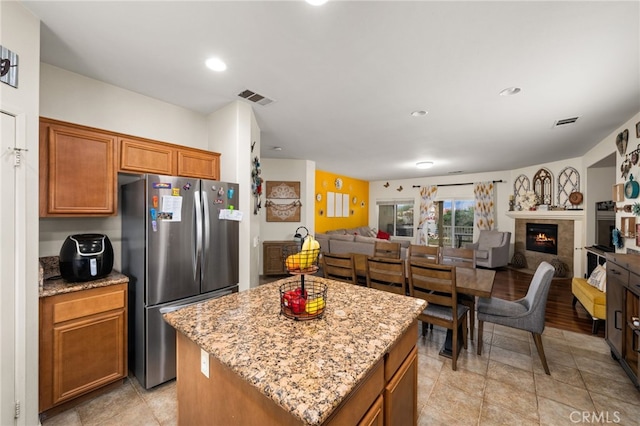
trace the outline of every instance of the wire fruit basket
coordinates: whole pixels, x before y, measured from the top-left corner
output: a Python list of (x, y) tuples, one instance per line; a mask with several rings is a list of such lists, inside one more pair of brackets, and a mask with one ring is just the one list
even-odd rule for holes
[(319, 267), (318, 266), (319, 248), (306, 250), (298, 250), (292, 247), (284, 247), (283, 252), (283, 259), (286, 270), (291, 274), (312, 274), (318, 271)]
[(303, 276), (290, 278), (280, 285), (280, 300), (281, 314), (288, 318), (296, 320), (310, 320), (322, 317), (326, 308), (327, 292), (327, 285), (311, 278), (305, 281)]

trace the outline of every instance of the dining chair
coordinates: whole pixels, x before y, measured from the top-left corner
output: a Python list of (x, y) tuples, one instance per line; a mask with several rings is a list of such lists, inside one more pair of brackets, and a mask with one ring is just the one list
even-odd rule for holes
[[(460, 343), (458, 339), (459, 328), (462, 328), (463, 347), (467, 349), (467, 326), (466, 326), (468, 307), (458, 303), (456, 285), (456, 266), (431, 264), (425, 262), (409, 260), (409, 290), (410, 296), (426, 300), (428, 304), (425, 310), (419, 315), (418, 319), (424, 322), (445, 327), (452, 330), (452, 369), (457, 370), (457, 360), (460, 350)], [(423, 323), (423, 334), (427, 331)]]
[(389, 258), (400, 259), (401, 255), (401, 247), (400, 243), (396, 242), (384, 241), (375, 241), (374, 248), (374, 253), (373, 257), (384, 257)]
[(358, 283), (353, 254), (346, 254), (330, 253), (324, 252), (322, 255), (321, 265), (322, 263), (323, 276), (326, 278), (356, 284)]
[(366, 279), (367, 287), (398, 294), (406, 295), (406, 284), (405, 263), (402, 259), (379, 258), (368, 256), (366, 263)]
[(439, 253), (440, 247), (436, 246), (417, 245), (413, 244), (409, 246), (407, 253), (407, 259), (412, 260), (420, 260), (426, 262), (435, 264), (439, 263)]
[(550, 286), (556, 269), (547, 262), (542, 261), (537, 268), (525, 297), (514, 301), (509, 301), (495, 297), (487, 298), (479, 298), (477, 307), (478, 325), (478, 331), (477, 354), (481, 356), (483, 327), (485, 321), (531, 332), (546, 375), (550, 375), (542, 343), (541, 335), (545, 327), (545, 311)]
[[(457, 267), (474, 268), (476, 267), (476, 258), (474, 249), (446, 247), (442, 247), (440, 251), (440, 264), (452, 265)], [(463, 294), (459, 294), (459, 301), (461, 303), (469, 308), (469, 334), (472, 342), (474, 339), (475, 317), (476, 302), (474, 296)]]

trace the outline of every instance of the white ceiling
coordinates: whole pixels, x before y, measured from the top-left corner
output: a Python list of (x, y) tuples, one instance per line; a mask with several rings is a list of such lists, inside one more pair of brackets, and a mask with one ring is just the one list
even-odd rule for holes
[[(640, 110), (640, 1), (497, 2), (365, 1), (332, 1), (318, 8), (299, 0), (279, 2), (163, 1), (122, 2), (104, 1), (22, 1), (42, 22), (41, 61), (207, 115), (233, 101), (242, 90), (249, 89), (276, 100), (268, 106), (253, 105), (261, 131), (261, 155), (265, 158), (313, 159), (319, 169), (366, 180), (384, 180), (511, 169), (581, 156)], [(214, 54), (225, 60), (229, 68), (223, 73), (212, 73), (203, 62)], [(577, 124), (553, 129), (555, 120), (579, 116)], [(499, 91), (510, 86), (522, 87), (522, 93), (510, 97), (498, 96)], [(417, 161), (434, 161), (436, 166), (428, 170), (416, 170)], [(410, 117), (413, 110), (428, 110), (426, 117)], [(630, 129), (629, 147), (636, 145), (635, 129)]]

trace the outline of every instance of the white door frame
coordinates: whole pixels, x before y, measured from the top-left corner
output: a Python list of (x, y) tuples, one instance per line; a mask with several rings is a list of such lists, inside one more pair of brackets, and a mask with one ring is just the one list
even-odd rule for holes
[[(27, 399), (27, 341), (28, 337), (27, 315), (38, 315), (38, 301), (27, 300), (27, 261), (27, 236), (26, 191), (27, 181), (26, 140), (26, 115), (13, 108), (8, 108), (4, 105), (0, 105), (0, 113), (14, 117), (15, 136), (12, 147), (2, 141), (2, 166), (11, 165), (14, 173), (2, 171), (2, 177), (13, 176), (12, 182), (3, 182), (3, 208), (12, 212), (8, 217), (9, 223), (4, 220), (0, 221), (3, 236), (0, 249), (1, 257), (12, 256), (6, 261), (2, 258), (2, 278), (13, 278), (10, 283), (3, 282), (2, 288), (12, 294), (8, 298), (2, 297), (3, 312), (10, 303), (8, 310), (13, 316), (13, 321), (9, 320), (9, 324), (0, 323), (3, 339), (0, 348), (0, 359), (3, 364), (6, 357), (9, 362), (14, 361), (12, 367), (14, 379), (8, 383), (3, 379), (1, 384), (2, 406), (4, 410), (19, 403), (23, 410)], [(13, 425), (26, 425), (26, 414), (21, 412), (19, 418), (13, 421)], [(12, 148), (19, 148), (22, 160), (20, 165), (12, 166), (17, 154)], [(2, 412), (2, 424), (12, 414)], [(13, 340), (13, 344), (4, 340), (4, 336)], [(13, 238), (4, 239), (7, 232)], [(6, 402), (5, 398), (15, 400)], [(6, 347), (7, 342), (10, 346)]]

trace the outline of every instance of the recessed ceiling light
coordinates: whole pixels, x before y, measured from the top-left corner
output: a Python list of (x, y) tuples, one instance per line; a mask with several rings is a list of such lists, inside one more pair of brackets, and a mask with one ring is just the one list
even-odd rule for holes
[(227, 65), (220, 59), (215, 57), (209, 59), (205, 62), (206, 66), (212, 70), (215, 71), (219, 72), (224, 71), (227, 69)]
[(411, 112), (411, 116), (415, 117), (419, 117), (427, 115), (427, 111), (421, 110), (418, 110)]
[(416, 167), (419, 169), (426, 169), (431, 168), (434, 164), (433, 162), (429, 161), (423, 161), (425, 162), (420, 162), (416, 163)]
[(503, 90), (498, 94), (501, 96), (511, 96), (517, 94), (521, 91), (521, 88), (517, 87), (510, 87)]
[(329, 0), (304, 0), (309, 4), (315, 6), (320, 6), (326, 3)]
[(272, 149), (272, 150), (277, 151), (282, 151), (282, 147), (278, 146), (274, 146)]

